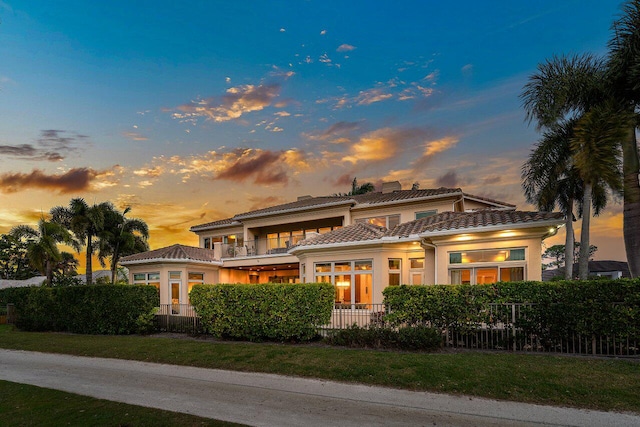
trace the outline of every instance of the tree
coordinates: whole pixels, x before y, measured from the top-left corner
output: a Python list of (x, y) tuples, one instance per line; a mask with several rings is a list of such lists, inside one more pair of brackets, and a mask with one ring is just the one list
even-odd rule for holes
[(27, 257), (27, 248), (30, 240), (25, 239), (18, 239), (11, 235), (7, 234), (0, 235), (0, 278), (12, 280), (21, 280), (28, 279), (37, 275), (38, 271), (32, 268)]
[[(552, 261), (543, 265), (543, 269), (548, 268), (561, 268), (565, 267), (565, 271), (569, 266), (566, 262), (566, 246), (561, 244), (554, 245), (546, 249), (542, 256), (543, 259), (549, 259)], [(574, 244), (573, 250), (568, 252), (573, 254), (573, 259), (579, 259), (581, 243), (576, 241)], [(588, 260), (590, 261), (597, 250), (598, 250), (597, 246), (591, 245), (589, 246)]]
[[(640, 103), (640, 1), (634, 0), (623, 4), (621, 17), (612, 24), (613, 35), (609, 43), (609, 52), (607, 66), (608, 95), (614, 98), (622, 109), (632, 115), (636, 110)], [(640, 277), (640, 206), (640, 183), (638, 174), (640, 173), (640, 160), (636, 135), (637, 122), (628, 126), (626, 135), (621, 141), (623, 167), (623, 227), (625, 246), (631, 277)]]
[(115, 284), (117, 278), (118, 264), (121, 257), (149, 250), (147, 242), (149, 234), (148, 226), (143, 220), (135, 218), (127, 218), (126, 216), (130, 211), (129, 206), (122, 212), (118, 211), (113, 206), (106, 212), (105, 219), (104, 228), (99, 237), (99, 250), (98, 257), (102, 266), (106, 266), (107, 259), (110, 263), (111, 277), (111, 283)]
[(51, 209), (52, 221), (59, 223), (68, 228), (75, 236), (77, 240), (83, 242), (86, 249), (86, 284), (93, 284), (92, 265), (92, 260), (94, 252), (94, 242), (99, 232), (103, 229), (104, 223), (105, 212), (109, 210), (111, 205), (107, 202), (90, 206), (81, 198), (75, 198), (70, 201), (69, 207), (58, 206)]
[(588, 271), (591, 209), (595, 187), (599, 185), (608, 188), (613, 192), (618, 193), (622, 190), (621, 165), (619, 142), (624, 138), (632, 118), (629, 114), (622, 110), (616, 108), (614, 104), (609, 102), (595, 106), (585, 113), (576, 124), (574, 137), (570, 142), (576, 169), (583, 183), (582, 222), (581, 240), (582, 244), (579, 260), (579, 278), (585, 281), (588, 277)]
[(357, 178), (354, 178), (352, 182), (352, 187), (350, 192), (346, 193), (338, 193), (333, 195), (338, 196), (348, 196), (364, 194), (375, 191), (375, 187), (372, 183), (368, 182), (358, 186)]
[[(582, 188), (577, 172), (573, 169), (570, 147), (570, 143), (573, 133), (574, 121), (570, 120), (552, 127), (544, 133), (542, 140), (538, 142), (532, 151), (527, 162), (522, 167), (522, 183), (526, 198), (529, 203), (536, 205), (537, 209), (544, 211), (553, 211), (557, 205), (565, 217), (565, 243), (564, 248), (572, 248), (574, 244), (574, 233), (573, 229), (574, 213), (574, 203), (582, 198)], [(573, 254), (572, 250), (567, 250), (563, 258), (567, 260), (567, 267), (565, 271), (565, 279), (570, 281), (573, 277)]]
[(51, 222), (41, 219), (38, 224), (38, 230), (26, 225), (20, 225), (13, 228), (9, 233), (13, 238), (27, 242), (27, 257), (32, 267), (47, 277), (47, 284), (51, 285), (53, 280), (53, 274), (57, 263), (63, 260), (63, 256), (58, 248), (58, 244), (66, 244), (73, 247), (74, 249), (79, 250), (80, 246), (69, 231), (62, 225), (55, 222)]
[[(580, 214), (583, 218), (581, 239), (588, 247), (591, 210), (592, 204), (596, 215), (607, 205), (607, 188), (616, 191), (620, 190), (618, 145), (627, 125), (628, 115), (622, 114), (613, 101), (605, 97), (606, 71), (604, 61), (589, 55), (577, 55), (570, 57), (555, 57), (538, 67), (538, 72), (531, 76), (522, 95), (528, 121), (536, 120), (538, 129), (547, 129), (543, 142), (560, 144), (562, 156), (556, 156), (554, 164), (546, 163), (532, 157), (523, 169), (523, 185), (528, 198), (534, 200), (543, 196), (553, 201), (559, 197), (558, 191), (567, 191), (565, 186), (559, 186), (546, 181), (533, 185), (526, 183), (531, 177), (527, 168), (549, 169), (547, 181), (563, 175), (571, 178), (573, 196), (581, 198)], [(588, 277), (588, 257), (584, 257), (579, 266), (581, 280)], [(571, 266), (570, 255), (567, 251), (567, 264)], [(566, 273), (566, 278), (571, 278), (569, 268)], [(567, 225), (567, 240), (571, 231)], [(571, 243), (567, 241), (566, 248), (572, 248)], [(565, 208), (565, 216), (570, 211)]]

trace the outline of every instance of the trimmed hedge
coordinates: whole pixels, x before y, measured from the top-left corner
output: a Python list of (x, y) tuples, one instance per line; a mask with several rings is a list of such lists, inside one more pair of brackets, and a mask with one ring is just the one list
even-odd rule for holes
[(251, 285), (237, 284), (195, 285), (190, 294), (191, 303), (200, 317), (204, 331), (220, 338), (241, 339), (253, 341), (269, 340), (282, 341), (308, 341), (317, 336), (317, 326), (329, 323), (334, 303), (334, 290), (332, 285), (324, 283), (305, 284), (263, 284)]
[(521, 319), (514, 325), (527, 332), (550, 340), (570, 336), (574, 334), (585, 336), (624, 336), (640, 338), (640, 280), (598, 280), (581, 281), (499, 283), (487, 285), (449, 285), (388, 287), (383, 291), (384, 301), (392, 312), (384, 317), (391, 325), (430, 325), (438, 328), (473, 333), (482, 324), (490, 325), (499, 322), (510, 323), (511, 311), (499, 304), (514, 303), (523, 303)]
[(159, 295), (156, 287), (127, 285), (99, 286), (41, 287), (12, 288), (0, 290), (0, 305), (15, 304), (17, 316), (16, 327), (29, 331), (56, 331), (86, 334), (129, 334), (143, 332), (148, 326), (148, 317), (159, 305)]
[(443, 337), (442, 333), (437, 329), (423, 326), (409, 326), (398, 328), (372, 326), (360, 327), (355, 324), (347, 328), (333, 331), (325, 340), (331, 345), (363, 348), (384, 349), (394, 349), (420, 351), (434, 351), (442, 348)]

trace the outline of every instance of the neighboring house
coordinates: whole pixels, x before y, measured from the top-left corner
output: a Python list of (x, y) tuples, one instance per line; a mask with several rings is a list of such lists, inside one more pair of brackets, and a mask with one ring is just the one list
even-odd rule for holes
[[(614, 279), (625, 278), (631, 278), (627, 262), (619, 261), (604, 260), (602, 261), (589, 261), (588, 266), (590, 276), (597, 276)], [(564, 278), (564, 266), (557, 269), (547, 269), (542, 272), (542, 281), (550, 281), (556, 278)], [(576, 278), (577, 278), (578, 268), (577, 262), (574, 266), (573, 271)]]
[(336, 286), (336, 301), (353, 304), (381, 303), (384, 287), (397, 285), (470, 283), (474, 284), (541, 279), (541, 242), (563, 225), (563, 215), (558, 213), (516, 211), (514, 205), (468, 194), (457, 188), (402, 190), (399, 182), (383, 183), (382, 191), (352, 196), (299, 197), (297, 201), (239, 214), (231, 218), (194, 226), (190, 229), (199, 236), (199, 248), (177, 245), (125, 257), (121, 262), (130, 270), (130, 282), (158, 286), (162, 304), (187, 304), (190, 288), (196, 283), (268, 283), (330, 282)]
[(21, 280), (16, 280), (0, 279), (0, 289), (12, 287), (19, 287), (38, 286), (42, 284), (46, 280), (46, 276), (36, 276), (29, 279)]

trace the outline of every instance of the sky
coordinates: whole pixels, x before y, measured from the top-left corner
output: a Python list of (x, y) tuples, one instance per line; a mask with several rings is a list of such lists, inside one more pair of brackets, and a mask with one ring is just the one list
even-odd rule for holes
[[(131, 206), (130, 216), (143, 218), (150, 227), (150, 247), (157, 248), (176, 243), (198, 245), (190, 226), (233, 216), (238, 213), (295, 200), (300, 195), (320, 196), (349, 191), (354, 176), (361, 183), (399, 180), (406, 189), (418, 181), (420, 188), (461, 187), (464, 192), (516, 204), (520, 210), (534, 210), (522, 195), (520, 170), (540, 134), (526, 120), (519, 95), (538, 64), (555, 55), (583, 53), (605, 55), (611, 24), (620, 15), (620, 2), (599, 0), (479, 1), (238, 1), (26, 1), (0, 0), (0, 234), (19, 224), (34, 224), (54, 206), (64, 205), (77, 196), (92, 204), (110, 200), (121, 209)], [(622, 236), (622, 204), (618, 199), (592, 222), (591, 242), (599, 247), (595, 259), (626, 260)], [(545, 244), (563, 243), (563, 231)]]

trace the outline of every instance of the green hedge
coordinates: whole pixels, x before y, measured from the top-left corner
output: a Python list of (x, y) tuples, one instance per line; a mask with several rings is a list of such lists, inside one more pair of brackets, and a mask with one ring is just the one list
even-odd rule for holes
[(200, 317), (204, 331), (220, 338), (243, 339), (254, 341), (266, 340), (285, 341), (307, 341), (317, 336), (317, 326), (329, 323), (334, 303), (334, 290), (332, 285), (324, 283), (314, 283), (310, 284), (269, 284), (247, 285), (237, 284), (195, 285), (190, 294), (191, 303)]
[(430, 325), (438, 328), (473, 333), (481, 324), (510, 323), (511, 310), (504, 303), (522, 303), (522, 316), (515, 326), (540, 337), (555, 339), (577, 334), (584, 336), (625, 336), (640, 338), (640, 280), (622, 280), (609, 280), (499, 283), (488, 285), (449, 285), (388, 287), (383, 292), (385, 302), (392, 312), (385, 317), (385, 321), (393, 325)]
[(442, 334), (438, 329), (422, 326), (409, 326), (397, 328), (393, 328), (388, 326), (381, 326), (371, 325), (364, 327), (360, 327), (355, 324), (344, 329), (336, 330), (332, 331), (325, 341), (331, 345), (363, 348), (384, 349), (416, 350), (421, 351), (434, 351), (442, 348), (443, 338)]
[(29, 331), (60, 331), (87, 334), (128, 334), (142, 332), (142, 328), (148, 327), (149, 314), (160, 305), (157, 288), (148, 286), (119, 285), (101, 286), (41, 287), (13, 288), (0, 290), (0, 305), (15, 304), (17, 316), (16, 327)]

